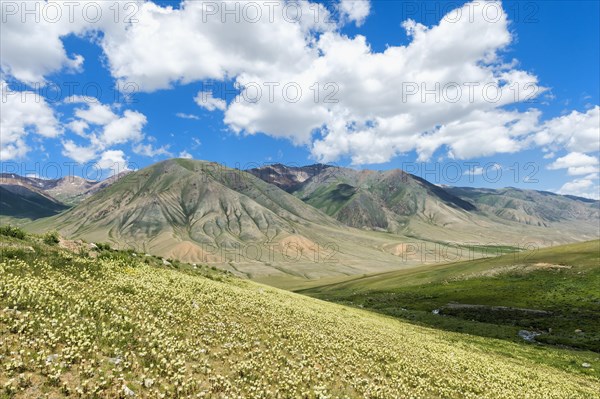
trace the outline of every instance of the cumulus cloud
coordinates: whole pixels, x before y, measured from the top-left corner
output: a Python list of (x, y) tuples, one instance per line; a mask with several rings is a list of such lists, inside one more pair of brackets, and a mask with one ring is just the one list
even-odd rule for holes
[(574, 111), (564, 116), (552, 119), (545, 123), (539, 132), (535, 135), (535, 140), (537, 144), (554, 148), (566, 147), (568, 150), (578, 152), (594, 152), (600, 150), (600, 107), (596, 106), (584, 113)]
[(117, 116), (108, 105), (102, 104), (97, 102), (93, 102), (88, 104), (87, 108), (77, 108), (75, 111), (75, 116), (85, 122), (98, 125), (105, 125), (119, 118)]
[(166, 156), (173, 156), (168, 150), (169, 146), (154, 147), (152, 144), (145, 144), (139, 143), (133, 146), (133, 152), (139, 155), (143, 155), (149, 157), (153, 157), (161, 155)]
[(483, 174), (488, 172), (488, 171), (492, 172), (496, 172), (502, 169), (501, 165), (497, 163), (492, 163), (484, 166), (485, 167), (479, 166), (473, 166), (468, 168), (464, 173), (464, 175), (473, 177), (474, 176), (479, 175), (483, 175)]
[(223, 100), (218, 98), (214, 98), (211, 92), (204, 91), (200, 91), (194, 99), (197, 105), (210, 111), (219, 110), (224, 111), (227, 107), (227, 103)]
[(147, 122), (145, 115), (139, 112), (130, 110), (125, 110), (122, 117), (115, 119), (106, 124), (100, 136), (100, 140), (104, 145), (109, 146), (117, 144), (122, 144), (131, 141), (137, 142), (143, 139), (142, 129)]
[(128, 163), (125, 156), (124, 152), (120, 150), (107, 150), (102, 153), (96, 165), (97, 168), (103, 170), (108, 170), (111, 176), (120, 173), (124, 171), (129, 170)]
[(32, 91), (13, 91), (5, 81), (0, 81), (0, 96), (2, 100), (2, 111), (0, 117), (0, 159), (4, 161), (25, 157), (29, 150), (26, 139), (30, 133), (47, 138), (54, 138), (62, 134), (62, 129), (53, 110), (45, 100)]
[[(360, 25), (370, 13), (370, 2), (341, 0), (336, 5), (341, 20), (336, 21), (323, 5), (305, 1), (257, 2), (253, 1), (232, 3), (186, 0), (177, 8), (141, 1), (136, 3), (136, 22), (114, 21), (112, 9), (102, 13), (110, 18), (91, 23), (80, 18), (69, 24), (20, 24), (20, 16), (3, 25), (3, 72), (25, 82), (40, 79), (61, 69), (81, 67), (82, 57), (66, 53), (61, 39), (70, 34), (82, 36), (98, 31), (97, 42), (102, 48), (111, 74), (119, 83), (136, 82), (140, 90), (147, 92), (199, 81), (233, 82), (242, 92), (232, 101), (225, 101), (202, 89), (194, 100), (206, 110), (224, 110), (224, 121), (231, 130), (240, 134), (263, 134), (290, 139), (296, 144), (309, 146), (314, 158), (325, 163), (349, 156), (354, 164), (382, 163), (399, 154), (415, 150), (420, 160), (427, 160), (442, 150), (445, 157), (462, 159), (519, 151), (537, 144), (553, 152), (565, 146), (570, 152), (587, 153), (598, 150), (598, 106), (584, 113), (576, 112), (541, 123), (541, 112), (534, 108), (523, 111), (510, 110), (507, 106), (540, 96), (544, 91), (535, 75), (518, 68), (518, 61), (504, 59), (503, 52), (513, 41), (506, 14), (501, 11), (493, 22), (483, 10), (487, 6), (502, 7), (498, 1), (475, 1), (452, 11), (437, 24), (428, 27), (408, 19), (402, 25), (410, 38), (407, 44), (387, 47), (385, 51), (374, 51), (364, 36), (347, 37), (338, 28), (349, 21)], [(78, 135), (87, 137), (98, 154), (112, 146), (131, 142), (138, 145), (138, 152), (150, 154), (160, 150), (141, 143), (144, 138), (142, 129), (147, 122), (144, 114), (129, 110), (119, 115), (112, 107), (100, 104), (77, 108), (75, 120), (69, 123), (69, 129)]]
[(185, 151), (181, 151), (178, 156), (179, 158), (192, 159), (193, 159), (193, 156), (188, 152), (184, 150)]
[[(224, 119), (234, 131), (252, 134), (262, 132), (278, 137), (287, 137), (300, 144), (310, 144), (314, 158), (327, 163), (349, 155), (355, 164), (386, 162), (399, 153), (416, 150), (420, 160), (428, 160), (439, 148), (447, 148), (447, 156), (457, 158), (469, 158), (503, 152), (516, 152), (529, 145), (526, 136), (536, 129), (541, 112), (534, 110), (520, 112), (503, 110), (503, 106), (522, 101), (509, 87), (537, 87), (536, 96), (545, 89), (538, 87), (537, 77), (502, 61), (500, 53), (512, 40), (505, 14), (495, 24), (485, 20), (481, 13), (473, 13), (473, 19), (465, 18), (455, 21), (445, 19), (431, 28), (407, 20), (404, 26), (411, 37), (409, 45), (388, 47), (384, 52), (373, 52), (364, 36), (347, 37), (335, 32), (326, 32), (314, 43), (320, 53), (302, 66), (301, 70), (275, 70), (265, 75), (246, 73), (238, 75), (237, 82), (241, 88), (257, 84), (264, 87), (269, 81), (282, 82), (276, 89), (277, 101), (268, 101), (265, 93), (259, 101), (251, 101), (243, 94), (229, 104)], [(301, 88), (303, 95), (296, 101), (291, 101), (282, 94), (284, 82), (293, 82)], [(319, 97), (315, 96), (315, 82), (319, 82)], [(469, 15), (466, 5), (461, 14)]]
[(144, 92), (171, 87), (175, 83), (186, 83), (207, 79), (221, 80), (244, 72), (266, 73), (272, 69), (294, 68), (294, 63), (310, 56), (315, 50), (308, 47), (306, 41), (311, 32), (335, 28), (336, 24), (328, 22), (328, 12), (324, 6), (301, 0), (274, 2), (253, 1), (221, 2), (184, 0), (179, 8), (162, 7), (151, 2), (141, 4), (136, 15), (137, 22), (121, 29), (112, 29), (102, 39), (101, 44), (109, 63), (112, 75), (120, 81), (134, 81)]
[(79, 163), (87, 163), (106, 153), (114, 155), (112, 147), (129, 143), (133, 144), (132, 149), (135, 154), (151, 157), (162, 155), (170, 155), (166, 146), (156, 148), (150, 144), (142, 141), (147, 137), (143, 134), (143, 129), (147, 122), (146, 116), (140, 112), (126, 109), (119, 115), (114, 108), (94, 98), (70, 97), (66, 103), (79, 105), (74, 109), (72, 120), (66, 124), (67, 128), (88, 141), (85, 145), (76, 144), (73, 140), (63, 140), (63, 154)]
[(49, 2), (41, 0), (22, 2), (14, 2), (4, 1), (0, 3), (3, 18), (0, 39), (0, 46), (2, 50), (1, 68), (2, 72), (30, 85), (47, 83), (46, 76), (59, 71), (76, 72), (81, 71), (85, 58), (78, 54), (68, 54), (61, 39), (69, 35), (83, 36), (90, 32), (102, 30), (107, 31), (116, 27), (110, 2), (100, 2), (89, 0), (74, 2)]
[(82, 146), (78, 145), (72, 140), (65, 140), (63, 143), (63, 149), (62, 154), (67, 157), (81, 164), (83, 164), (91, 161), (97, 157), (97, 149), (93, 146)]
[(361, 26), (370, 12), (370, 0), (341, 0), (338, 6), (338, 10), (343, 17), (348, 20), (355, 22), (357, 26)]
[(548, 169), (554, 170), (559, 169), (567, 169), (568, 174), (574, 176), (592, 174), (600, 171), (600, 162), (597, 157), (577, 152), (572, 152), (563, 157), (556, 159), (553, 163), (548, 166)]
[(559, 194), (573, 195), (587, 198), (596, 199), (600, 199), (600, 187), (598, 184), (598, 175), (592, 175), (583, 178), (579, 178), (569, 182), (565, 183), (558, 192)]

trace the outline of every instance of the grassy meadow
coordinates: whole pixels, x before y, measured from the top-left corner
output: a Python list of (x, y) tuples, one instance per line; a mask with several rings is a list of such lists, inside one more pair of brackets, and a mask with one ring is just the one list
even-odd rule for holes
[[(200, 398), (386, 398), (403, 397), (426, 398), (591, 398), (600, 391), (597, 353), (522, 345), (501, 340), (432, 329), (368, 311), (322, 301), (243, 280), (210, 268), (178, 263), (138, 253), (111, 250), (103, 244), (91, 248), (84, 242), (68, 242), (73, 248), (66, 249), (51, 236), (1, 236), (0, 283), (0, 398)], [(592, 368), (581, 368), (582, 363), (592, 363)]]
[(522, 342), (520, 330), (536, 334), (535, 341), (540, 343), (600, 352), (600, 240), (509, 254), (497, 257), (448, 264), (430, 265), (394, 272), (366, 276), (301, 290), (305, 294), (348, 305), (365, 308), (419, 324), (452, 331)]

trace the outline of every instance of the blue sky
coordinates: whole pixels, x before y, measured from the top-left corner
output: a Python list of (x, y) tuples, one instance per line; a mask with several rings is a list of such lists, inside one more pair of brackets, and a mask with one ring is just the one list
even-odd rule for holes
[[(273, 162), (297, 165), (325, 162), (358, 168), (386, 169), (400, 167), (440, 184), (494, 187), (515, 186), (598, 198), (598, 176), (600, 80), (600, 3), (596, 1), (506, 1), (502, 3), (446, 1), (408, 2), (392, 1), (350, 2), (322, 2), (318, 20), (284, 21), (275, 13), (276, 22), (248, 23), (232, 20), (203, 23), (197, 7), (160, 1), (154, 6), (141, 2), (132, 10), (140, 29), (128, 29), (121, 20), (128, 10), (121, 10), (117, 24), (104, 3), (104, 20), (91, 25), (75, 11), (75, 21), (48, 22), (40, 10), (41, 21), (21, 20), (20, 2), (8, 9), (3, 1), (2, 40), (3, 122), (2, 131), (2, 170), (51, 178), (71, 171), (92, 178), (123, 167), (140, 168), (169, 157), (186, 156), (243, 168)], [(444, 85), (453, 82), (517, 84), (522, 94), (524, 84), (534, 82), (539, 92), (531, 102), (502, 100), (497, 104), (477, 100), (458, 104), (402, 98), (405, 83), (420, 85), (422, 79)], [(236, 101), (235, 81), (248, 87), (254, 82), (278, 82), (274, 101)], [(324, 83), (336, 84), (335, 104), (304, 100), (312, 95), (310, 77), (319, 82), (320, 101), (327, 92)], [(285, 82), (301, 82), (303, 97), (297, 104), (278, 97)], [(128, 97), (122, 88), (125, 82), (135, 85), (135, 93)], [(22, 93), (36, 91), (41, 97), (33, 101)], [(494, 18), (499, 9), (507, 18)], [(463, 14), (448, 14), (457, 8)], [(63, 168), (47, 167), (51, 162)]]

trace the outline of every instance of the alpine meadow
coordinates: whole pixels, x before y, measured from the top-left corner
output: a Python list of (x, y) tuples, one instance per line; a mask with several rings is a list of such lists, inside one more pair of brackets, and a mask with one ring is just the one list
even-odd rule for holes
[(600, 5), (598, 1), (428, 0), (225, 0), (38, 0), (24, 1), (0, 0), (0, 399), (246, 399), (587, 399), (600, 398)]

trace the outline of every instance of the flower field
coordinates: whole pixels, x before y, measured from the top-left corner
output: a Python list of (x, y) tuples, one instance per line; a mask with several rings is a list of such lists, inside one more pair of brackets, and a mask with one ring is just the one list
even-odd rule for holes
[(8, 243), (14, 247), (30, 245), (31, 251), (19, 250), (4, 251), (0, 264), (0, 398), (11, 398), (388, 398), (595, 398), (600, 390), (600, 382), (591, 375), (570, 372), (534, 362), (527, 357), (527, 351), (535, 351), (509, 342), (439, 331), (410, 324), (364, 311), (324, 302), (219, 274), (206, 276), (191, 269), (181, 270), (144, 261), (144, 255), (90, 256), (15, 239)]

